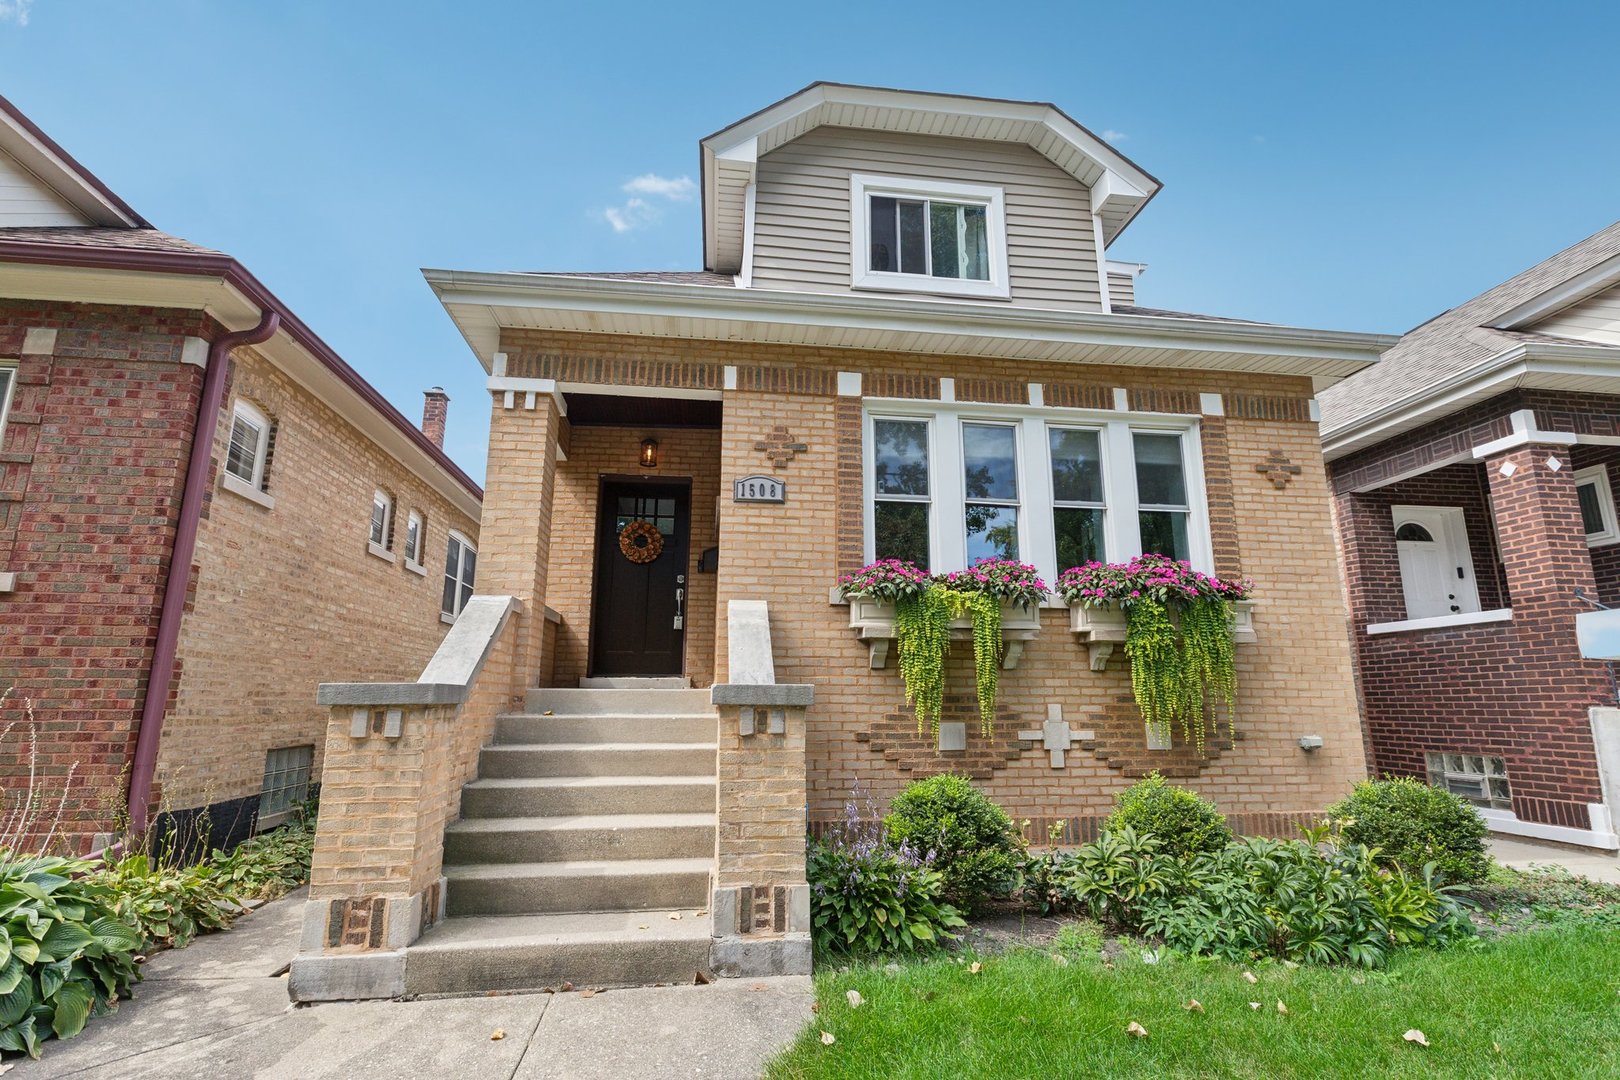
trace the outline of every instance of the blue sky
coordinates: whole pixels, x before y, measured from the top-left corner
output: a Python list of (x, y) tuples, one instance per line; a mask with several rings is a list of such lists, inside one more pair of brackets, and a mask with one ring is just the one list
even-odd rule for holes
[(439, 382), (452, 394), (448, 449), (476, 478), (483, 475), (487, 404), (477, 363), (420, 278), (419, 267), (546, 270), (698, 268), (698, 207), (681, 178), (696, 179), (698, 138), (816, 79), (1054, 101), (1161, 179), (1166, 188), (1109, 254), (1150, 264), (1139, 299), (1149, 305), (1329, 328), (1401, 332), (1620, 217), (1619, 13), (1605, 5), (1457, 4), (928, 4), (621, 4), (339, 2), (215, 3), (202, 0), (0, 0), (0, 90), (161, 229), (236, 255), (413, 419), (424, 387)]

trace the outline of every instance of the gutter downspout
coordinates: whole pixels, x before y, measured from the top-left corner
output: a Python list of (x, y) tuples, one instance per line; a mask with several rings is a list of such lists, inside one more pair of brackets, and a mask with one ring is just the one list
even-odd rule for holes
[(138, 733), (129, 790), (129, 829), (133, 834), (143, 834), (149, 822), (151, 797), (163, 720), (166, 712), (199, 527), (231, 351), (239, 346), (263, 343), (276, 333), (282, 321), (279, 312), (267, 308), (257, 326), (247, 330), (223, 334), (212, 342), (208, 354), (196, 429), (188, 463), (179, 516), (159, 621), (158, 632)]

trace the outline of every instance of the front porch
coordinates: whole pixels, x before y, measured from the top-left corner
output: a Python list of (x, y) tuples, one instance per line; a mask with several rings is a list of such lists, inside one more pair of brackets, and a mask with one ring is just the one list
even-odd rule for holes
[(1615, 849), (1620, 777), (1603, 775), (1603, 746), (1619, 738), (1613, 683), (1604, 665), (1580, 657), (1574, 616), (1599, 604), (1620, 603), (1620, 528), (1616, 524), (1614, 483), (1620, 479), (1620, 436), (1612, 423), (1620, 402), (1585, 394), (1574, 398), (1524, 393), (1494, 399), (1434, 430), (1356, 455), (1335, 467), (1335, 496), (1344, 552), (1373, 772), (1423, 776), (1472, 801), (1498, 833)]

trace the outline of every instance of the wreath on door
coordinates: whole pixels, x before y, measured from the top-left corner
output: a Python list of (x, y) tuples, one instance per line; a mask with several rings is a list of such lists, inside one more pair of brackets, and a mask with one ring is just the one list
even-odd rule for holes
[(656, 560), (662, 552), (664, 545), (664, 536), (651, 522), (638, 520), (626, 524), (617, 535), (620, 552), (629, 561), (636, 564), (645, 564)]

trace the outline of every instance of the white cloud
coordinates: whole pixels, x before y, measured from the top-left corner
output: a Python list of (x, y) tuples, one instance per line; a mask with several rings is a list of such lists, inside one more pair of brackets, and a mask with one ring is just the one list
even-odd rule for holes
[(667, 178), (650, 173), (636, 177), (623, 185), (622, 190), (631, 194), (660, 196), (675, 201), (689, 201), (695, 196), (696, 186), (690, 177)]
[(599, 215), (616, 233), (621, 234), (645, 227), (657, 221), (662, 215), (661, 202), (690, 202), (696, 195), (696, 186), (689, 176), (665, 177), (650, 172), (636, 177), (621, 185), (621, 190), (631, 196), (621, 204), (601, 210)]
[(1112, 129), (1105, 129), (1102, 134), (1104, 139), (1111, 143), (1119, 143), (1127, 140), (1130, 137), (1124, 132)]
[(10, 21), (16, 23), (19, 27), (28, 25), (29, 11), (34, 0), (0, 0), (0, 22)]

